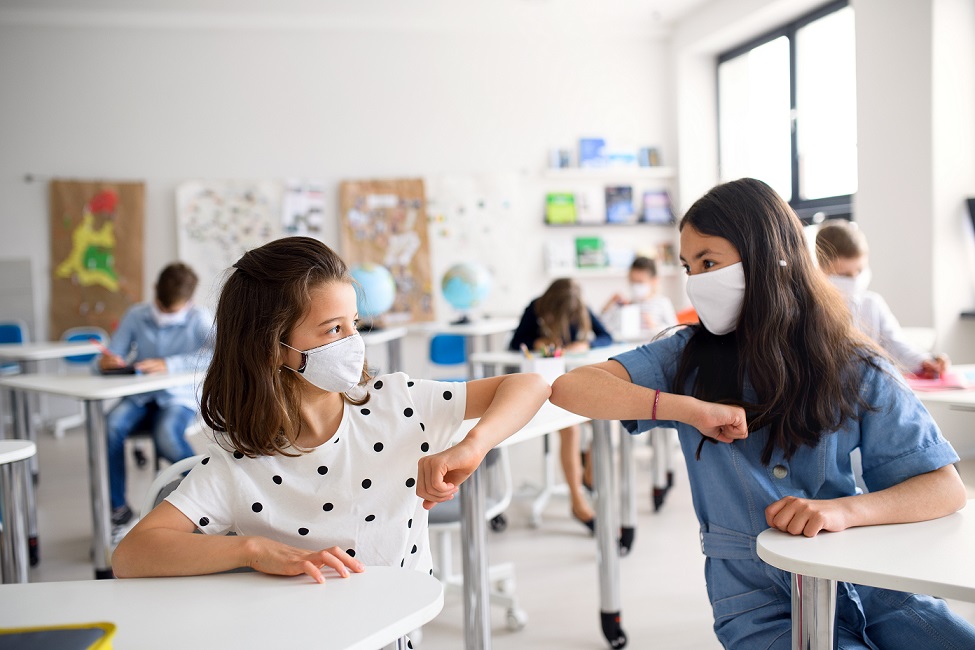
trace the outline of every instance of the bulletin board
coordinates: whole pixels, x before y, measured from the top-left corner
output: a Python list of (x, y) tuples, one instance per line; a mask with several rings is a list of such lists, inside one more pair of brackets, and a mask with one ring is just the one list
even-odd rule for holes
[(390, 271), (396, 284), (396, 293), (393, 306), (383, 319), (390, 324), (434, 320), (434, 287), (427, 224), (425, 188), (423, 179), (345, 181), (340, 184), (340, 236), (342, 258), (351, 266), (364, 263), (381, 264)]
[(143, 247), (145, 188), (142, 182), (52, 180), (49, 185), (52, 276), (51, 281), (50, 336), (57, 339), (69, 328), (79, 326), (98, 326), (112, 333), (129, 305), (142, 301), (143, 273)]

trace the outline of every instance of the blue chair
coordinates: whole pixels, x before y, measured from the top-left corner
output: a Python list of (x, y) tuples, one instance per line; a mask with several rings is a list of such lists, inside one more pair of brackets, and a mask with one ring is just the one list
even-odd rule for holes
[(458, 371), (464, 373), (461, 377), (437, 378), (442, 381), (467, 381), (466, 370), (467, 359), (466, 344), (466, 336), (452, 334), (439, 334), (431, 337), (429, 348), (429, 361), (436, 366), (448, 366), (461, 367)]
[[(110, 338), (105, 330), (96, 326), (82, 326), (68, 329), (62, 335), (61, 340), (67, 342), (87, 342), (93, 338), (103, 345), (107, 346)], [(83, 406), (79, 413), (55, 419), (51, 425), (52, 432), (56, 438), (63, 438), (66, 430), (81, 426), (86, 422)], [(70, 356), (64, 358), (67, 367), (87, 368), (98, 355), (96, 353)]]
[[(29, 336), (26, 323), (20, 320), (12, 319), (13, 320), (0, 321), (0, 344), (22, 344), (29, 342)], [(12, 363), (0, 364), (0, 375), (8, 375), (17, 374), (21, 371), (18, 363), (14, 362)]]

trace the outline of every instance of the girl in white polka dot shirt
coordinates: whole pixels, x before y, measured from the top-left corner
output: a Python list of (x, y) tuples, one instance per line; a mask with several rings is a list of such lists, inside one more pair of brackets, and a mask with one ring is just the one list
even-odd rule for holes
[[(427, 509), (452, 497), (493, 446), (525, 425), (551, 394), (549, 385), (537, 374), (515, 374), (460, 383), (412, 380), (400, 372), (371, 379), (364, 369), (364, 346), (357, 330), (356, 293), (344, 262), (327, 246), (309, 237), (280, 238), (245, 254), (236, 264), (221, 293), (216, 315), (216, 346), (203, 387), (202, 414), (218, 440), (172, 495), (144, 517), (120, 543), (112, 559), (117, 577), (195, 575), (248, 567), (270, 574), (307, 575), (323, 583), (322, 569), (328, 566), (344, 577), (369, 565), (390, 565), (432, 572), (427, 530)], [(459, 444), (448, 446), (463, 419), (481, 419)]]

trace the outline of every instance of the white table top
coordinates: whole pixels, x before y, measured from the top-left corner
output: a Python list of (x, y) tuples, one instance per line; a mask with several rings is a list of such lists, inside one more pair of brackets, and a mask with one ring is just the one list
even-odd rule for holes
[(519, 322), (518, 318), (495, 317), (463, 323), (429, 322), (415, 323), (407, 326), (410, 332), (432, 334), (453, 334), (467, 336), (480, 336), (510, 332), (516, 329)]
[(0, 464), (12, 463), (32, 457), (36, 454), (36, 446), (33, 441), (19, 440), (0, 440)]
[(99, 348), (92, 343), (80, 342), (51, 341), (17, 344), (0, 344), (0, 360), (9, 361), (34, 361), (63, 358), (70, 356), (93, 354), (99, 353)]
[(390, 327), (361, 333), (361, 337), (366, 345), (377, 345), (405, 337), (409, 331), (406, 327)]
[[(577, 424), (589, 421), (590, 418), (571, 413), (546, 401), (541, 408), (529, 422), (520, 430), (500, 443), (498, 447), (513, 445)], [(453, 440), (461, 440), (477, 423), (479, 419), (465, 420)]]
[(183, 373), (165, 373), (141, 375), (67, 375), (45, 374), (19, 375), (0, 379), (0, 385), (15, 389), (36, 392), (42, 392), (85, 400), (99, 400), (117, 398), (201, 382), (203, 375), (190, 372)]
[[(634, 349), (635, 345), (626, 343), (615, 343), (608, 346), (595, 348), (583, 353), (566, 353), (561, 358), (565, 360), (566, 368), (570, 370), (574, 368), (601, 362), (619, 354)], [(475, 352), (470, 356), (473, 364), (492, 364), (518, 366), (525, 358), (521, 352), (505, 350), (503, 351)]]
[(925, 522), (852, 528), (838, 533), (821, 533), (812, 538), (790, 535), (774, 529), (765, 530), (757, 537), (757, 553), (762, 560), (780, 569), (812, 577), (831, 579), (946, 598), (975, 602), (975, 563), (971, 558), (975, 543), (975, 500), (970, 500), (963, 510), (943, 518)]
[(423, 573), (391, 567), (368, 567), (364, 573), (351, 575), (348, 579), (334, 578), (319, 586), (306, 576), (284, 577), (252, 573), (221, 574), (209, 576), (12, 584), (0, 586), (0, 627), (25, 627), (75, 623), (110, 622), (116, 625), (115, 648), (165, 649), (178, 648), (317, 648), (321, 650), (376, 650), (432, 620), (443, 608), (443, 591), (439, 580)]

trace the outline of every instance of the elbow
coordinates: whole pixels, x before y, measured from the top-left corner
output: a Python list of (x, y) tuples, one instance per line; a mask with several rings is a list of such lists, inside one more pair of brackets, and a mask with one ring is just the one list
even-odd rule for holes
[(540, 374), (534, 373), (529, 373), (528, 377), (531, 377), (531, 388), (534, 394), (538, 396), (540, 406), (542, 404), (550, 398), (552, 392), (552, 388), (546, 380)]
[(968, 491), (957, 470), (954, 465), (946, 466), (952, 477), (950, 490), (946, 492), (950, 493), (950, 500), (949, 502), (953, 512), (960, 510), (965, 507), (968, 501)]
[(551, 403), (561, 408), (567, 408), (568, 401), (567, 399), (569, 392), (569, 384), (571, 383), (570, 372), (560, 376), (551, 384), (551, 393), (549, 399)]
[(111, 560), (111, 567), (116, 578), (126, 578), (137, 577), (135, 573), (131, 570), (129, 559), (130, 554), (127, 551), (127, 546), (124, 539), (113, 552)]

